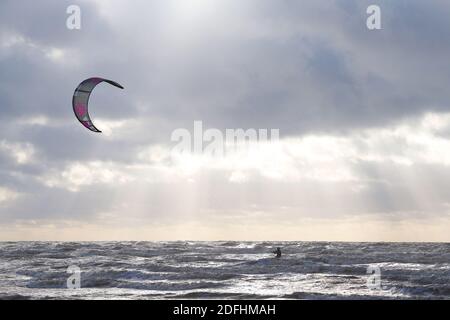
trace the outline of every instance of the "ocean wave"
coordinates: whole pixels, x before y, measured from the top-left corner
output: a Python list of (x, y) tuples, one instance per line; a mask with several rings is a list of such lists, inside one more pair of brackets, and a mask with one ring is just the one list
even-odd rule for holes
[[(238, 299), (271, 297), (283, 299), (364, 299), (421, 298), (450, 299), (450, 257), (448, 244), (380, 243), (287, 242), (248, 242), (223, 241), (219, 242), (100, 242), (90, 243), (32, 242), (0, 243), (0, 298), (35, 299), (54, 292), (55, 296), (63, 298), (95, 297), (96, 289), (100, 290), (102, 297), (132, 298), (200, 298), (229, 297)], [(75, 294), (65, 290), (68, 276), (66, 268), (70, 265), (77, 265), (81, 270), (81, 289)], [(381, 271), (381, 278), (384, 290), (373, 292), (366, 288), (368, 266), (378, 266)], [(280, 259), (274, 258), (271, 252), (278, 246), (282, 247), (283, 255)]]

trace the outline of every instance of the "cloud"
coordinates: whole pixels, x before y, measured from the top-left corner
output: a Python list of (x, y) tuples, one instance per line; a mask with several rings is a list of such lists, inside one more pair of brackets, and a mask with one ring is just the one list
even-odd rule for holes
[(15, 199), (18, 197), (18, 194), (15, 192), (2, 187), (0, 187), (0, 204), (2, 204)]
[[(143, 221), (177, 219), (190, 215), (206, 218), (210, 215), (239, 215), (243, 218), (258, 212), (263, 214), (268, 222), (273, 219), (336, 218), (350, 217), (361, 214), (368, 214), (393, 219), (440, 217), (448, 215), (449, 204), (445, 190), (449, 187), (450, 167), (449, 157), (440, 150), (449, 149), (447, 139), (440, 137), (440, 133), (450, 129), (450, 115), (427, 114), (423, 117), (389, 127), (356, 130), (346, 136), (322, 135), (310, 135), (294, 138), (286, 138), (277, 143), (264, 143), (247, 149), (228, 152), (222, 157), (187, 154), (173, 155), (170, 145), (159, 145), (137, 150), (129, 162), (109, 161), (80, 162), (76, 160), (66, 162), (58, 168), (32, 173), (27, 177), (39, 185), (38, 192), (55, 201), (54, 194), (85, 204), (88, 209), (84, 219), (96, 219), (108, 212), (119, 219), (127, 211), (126, 217)], [(34, 204), (42, 198), (31, 189), (28, 193)], [(17, 213), (29, 211), (30, 206), (20, 204), (15, 208)], [(75, 206), (66, 210), (76, 216), (79, 212), (79, 207)], [(98, 210), (99, 202), (103, 204), (103, 210)]]
[[(450, 37), (450, 4), (441, 0), (399, 2), (381, 1), (383, 30), (372, 32), (365, 27), (366, 9), (371, 1), (239, 1), (235, 0), (150, 2), (137, 0), (132, 3), (114, 0), (76, 1), (82, 11), (82, 30), (73, 32), (65, 27), (66, 9), (73, 1), (43, 1), (33, 10), (27, 10), (28, 2), (4, 0), (0, 5), (0, 157), (0, 178), (5, 206), (0, 207), (0, 220), (7, 225), (16, 221), (70, 221), (96, 223), (163, 223), (237, 220), (271, 224), (304, 219), (349, 219), (368, 216), (391, 221), (414, 219), (448, 219), (448, 191), (450, 119), (448, 80), (450, 44), (441, 40)], [(269, 144), (245, 154), (233, 153), (221, 159), (195, 155), (172, 158), (170, 135), (177, 128), (191, 129), (195, 120), (202, 120), (206, 127), (222, 130), (229, 128), (280, 129), (281, 141), (277, 146)], [(91, 76), (101, 76), (118, 81), (126, 87), (123, 91), (100, 85), (92, 96), (90, 114), (104, 134), (96, 135), (86, 132), (73, 117), (70, 98), (79, 82)]]
[(32, 144), (26, 143), (10, 143), (4, 140), (0, 142), (0, 152), (3, 152), (7, 156), (11, 157), (18, 165), (23, 165), (33, 161), (33, 157), (35, 152)]

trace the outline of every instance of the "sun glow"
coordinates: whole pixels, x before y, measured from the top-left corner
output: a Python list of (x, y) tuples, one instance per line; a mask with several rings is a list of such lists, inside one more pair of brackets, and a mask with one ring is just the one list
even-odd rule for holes
[(193, 21), (203, 18), (209, 14), (213, 14), (213, 13), (217, 12), (218, 6), (220, 6), (222, 1), (198, 0), (191, 0), (187, 1), (183, 0), (176, 0), (171, 2), (173, 7), (173, 11), (177, 13), (181, 19), (187, 19)]

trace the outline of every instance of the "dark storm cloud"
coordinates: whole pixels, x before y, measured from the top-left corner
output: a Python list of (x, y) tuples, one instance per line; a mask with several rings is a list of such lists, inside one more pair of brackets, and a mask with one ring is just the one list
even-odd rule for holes
[[(162, 16), (168, 8), (163, 4), (137, 2), (124, 10), (123, 15), (108, 19), (98, 14), (97, 6), (82, 1), (83, 29), (77, 33), (65, 29), (65, 9), (70, 2), (42, 2), (36, 11), (20, 10), (26, 3), (9, 1), (4, 4), (2, 26), (9, 30), (23, 35), (41, 45), (65, 49), (82, 65), (75, 67), (57, 65), (27, 48), (18, 48), (2, 60), (2, 113), (4, 117), (42, 113), (60, 118), (71, 119), (67, 104), (74, 87), (81, 79), (96, 74), (113, 77), (127, 87), (126, 96), (105, 90), (104, 98), (98, 98), (100, 106), (108, 106), (94, 111), (100, 116), (116, 119), (158, 117), (173, 123), (173, 128), (190, 125), (194, 119), (201, 119), (214, 127), (278, 127), (282, 133), (293, 134), (326, 130), (331, 131), (376, 125), (429, 110), (448, 110), (449, 93), (445, 84), (450, 70), (445, 58), (450, 52), (449, 44), (441, 40), (449, 37), (450, 23), (446, 17), (450, 5), (439, 1), (426, 2), (410, 1), (406, 3), (381, 1), (383, 30), (372, 32), (365, 27), (367, 1), (274, 2), (266, 1), (246, 5), (245, 14), (224, 12), (241, 29), (228, 31), (226, 22), (219, 19), (215, 28), (203, 28), (192, 36), (176, 28), (176, 21), (156, 19), (158, 11)], [(168, 41), (162, 41), (168, 30), (181, 37)], [(137, 15), (138, 11), (151, 14), (155, 21), (150, 23), (146, 14)], [(253, 34), (249, 27), (260, 29), (259, 34)]]
[[(205, 126), (219, 128), (279, 128), (282, 136), (300, 136), (313, 133), (342, 133), (357, 128), (380, 127), (430, 111), (449, 111), (450, 42), (450, 5), (447, 1), (352, 1), (228, 1), (209, 16), (183, 24), (184, 12), (175, 15), (174, 1), (151, 1), (116, 2), (122, 9), (104, 14), (102, 4), (91, 1), (39, 1), (38, 5), (25, 1), (3, 0), (0, 4), (0, 119), (0, 142), (31, 144), (35, 148), (34, 163), (19, 164), (4, 150), (0, 150), (0, 185), (23, 194), (6, 213), (2, 213), (3, 219), (81, 216), (88, 216), (114, 208), (108, 201), (120, 188), (89, 186), (78, 192), (44, 186), (38, 179), (48, 171), (62, 172), (71, 162), (112, 161), (123, 165), (136, 161), (136, 153), (145, 146), (170, 143), (170, 133), (179, 126), (191, 129), (193, 120), (203, 120)], [(263, 183), (265, 190), (249, 192), (226, 182), (226, 177), (209, 178), (217, 184), (209, 185), (214, 190), (209, 199), (200, 199), (206, 212), (218, 204), (225, 209), (249, 208), (255, 201), (267, 208), (285, 205), (302, 206), (301, 199), (283, 191), (294, 187), (260, 179), (249, 189), (258, 190)], [(91, 102), (93, 119), (101, 118), (113, 121), (131, 121), (131, 129), (111, 138), (90, 134), (74, 118), (71, 108), (71, 98), (77, 83), (91, 76), (101, 76), (115, 80), (125, 86), (124, 91), (103, 85), (97, 88)], [(354, 169), (374, 180), (363, 197), (372, 200), (370, 212), (413, 210), (412, 196), (403, 185), (393, 188), (376, 180), (376, 168), (362, 166)], [(161, 191), (152, 184), (147, 200), (140, 205), (152, 212), (171, 212), (172, 185)], [(381, 6), (383, 30), (368, 31), (365, 24), (367, 6), (375, 2)], [(65, 27), (66, 7), (78, 3), (82, 9), (82, 31), (70, 31)], [(328, 202), (327, 208), (306, 207), (319, 213), (338, 206), (340, 201), (356, 202), (355, 195), (342, 191), (342, 196)], [(21, 120), (38, 116), (48, 117), (49, 123), (42, 125), (24, 124)], [(316, 186), (312, 184), (302, 190), (312, 199), (321, 200), (313, 191)], [(441, 168), (425, 171), (433, 179), (438, 179)], [(62, 61), (51, 57), (54, 49), (62, 51)], [(396, 176), (396, 170), (381, 175)]]

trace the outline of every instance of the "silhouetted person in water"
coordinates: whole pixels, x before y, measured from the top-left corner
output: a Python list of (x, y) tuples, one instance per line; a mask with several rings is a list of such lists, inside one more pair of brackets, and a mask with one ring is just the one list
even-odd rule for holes
[(281, 254), (281, 249), (279, 247), (274, 251), (273, 252), (275, 255), (276, 253), (276, 258), (281, 258), (282, 252)]

